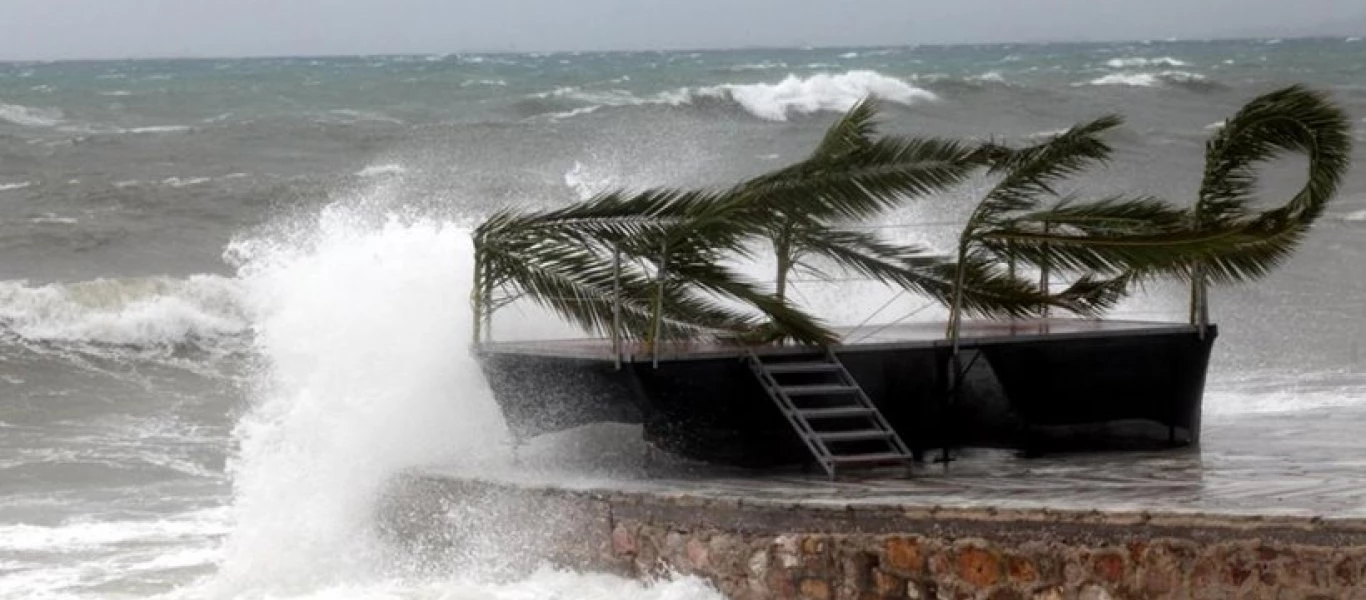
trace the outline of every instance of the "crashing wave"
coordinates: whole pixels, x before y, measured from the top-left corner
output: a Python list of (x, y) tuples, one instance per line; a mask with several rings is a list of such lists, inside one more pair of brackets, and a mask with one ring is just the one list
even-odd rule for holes
[(1151, 72), (1114, 73), (1097, 78), (1087, 82), (1073, 85), (1110, 86), (1143, 87), (1183, 87), (1195, 89), (1214, 89), (1220, 87), (1219, 84), (1200, 74), (1184, 71), (1168, 70), (1170, 71)]
[(794, 114), (810, 114), (823, 111), (840, 112), (846, 111), (865, 97), (874, 96), (886, 101), (906, 105), (937, 100), (937, 95), (900, 79), (869, 70), (853, 70), (840, 74), (819, 73), (803, 78), (792, 74), (776, 84), (726, 84), (698, 90), (696, 95), (727, 98), (739, 104), (752, 114), (767, 120), (784, 121)]
[(650, 105), (680, 106), (706, 100), (724, 100), (737, 104), (754, 116), (767, 120), (784, 121), (793, 116), (826, 111), (843, 113), (864, 97), (875, 96), (887, 102), (909, 105), (939, 99), (934, 93), (903, 80), (869, 70), (853, 70), (842, 73), (818, 73), (805, 77), (790, 75), (777, 83), (725, 84), (696, 88), (680, 88), (642, 97), (625, 90), (586, 90), (575, 87), (564, 87), (530, 96), (536, 99), (566, 99), (584, 103), (589, 106), (575, 111), (556, 111), (553, 116), (560, 118), (593, 112), (594, 107), (616, 107)]
[(240, 305), (240, 290), (236, 280), (214, 275), (196, 275), (184, 279), (161, 277), (129, 279), (98, 279), (84, 282), (31, 285), (23, 281), (0, 281), (0, 331), (34, 342), (83, 343), (145, 347), (174, 346), (239, 335), (247, 332), (250, 324)]
[(1112, 58), (1104, 63), (1109, 67), (1118, 69), (1121, 68), (1150, 67), (1177, 67), (1188, 66), (1189, 63), (1170, 57), (1151, 58), (1139, 57)]

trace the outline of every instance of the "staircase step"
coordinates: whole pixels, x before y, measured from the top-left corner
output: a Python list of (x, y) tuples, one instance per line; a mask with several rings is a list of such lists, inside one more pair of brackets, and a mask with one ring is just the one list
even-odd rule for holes
[(840, 366), (834, 363), (826, 362), (820, 362), (798, 363), (785, 363), (765, 364), (763, 368), (771, 374), (825, 373), (836, 372), (840, 371)]
[(859, 389), (858, 387), (839, 384), (815, 384), (811, 385), (801, 385), (783, 386), (780, 388), (788, 397), (795, 396), (826, 395), (849, 394), (856, 393)]
[(837, 464), (870, 464), (900, 462), (911, 460), (910, 456), (905, 455), (898, 453), (874, 453), (870, 454), (844, 455), (835, 455), (830, 458), (830, 461)]
[(873, 429), (873, 430), (844, 431), (836, 432), (821, 432), (817, 431), (815, 436), (826, 442), (840, 442), (861, 441), (885, 439), (892, 437), (892, 433), (887, 431)]
[(795, 412), (808, 419), (857, 417), (864, 416), (868, 416), (874, 414), (874, 410), (863, 406), (849, 406), (845, 407), (822, 408), (812, 409), (800, 409)]

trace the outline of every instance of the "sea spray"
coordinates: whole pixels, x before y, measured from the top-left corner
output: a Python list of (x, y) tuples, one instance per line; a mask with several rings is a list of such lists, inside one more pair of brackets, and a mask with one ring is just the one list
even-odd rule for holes
[(455, 460), (468, 467), (502, 452), (505, 431), (467, 348), (469, 337), (467, 302), (471, 267), (468, 231), (457, 226), (421, 218), (386, 217), (377, 226), (373, 215), (354, 205), (332, 205), (318, 216), (312, 232), (296, 232), (287, 239), (242, 240), (229, 252), (242, 262), (241, 277), (254, 322), (255, 344), (264, 362), (253, 404), (236, 428), (239, 450), (229, 466), (234, 482), (234, 530), (226, 542), (220, 572), (201, 592), (220, 597), (259, 594), (295, 594), (325, 586), (372, 582), (383, 575), (386, 556), (374, 530), (375, 501), (393, 476), (407, 467)]
[(226, 537), (217, 574), (177, 595), (188, 598), (560, 598), (594, 600), (625, 597), (670, 600), (713, 600), (721, 596), (698, 578), (670, 577), (651, 583), (544, 568), (517, 577), (495, 568), (526, 548), (508, 542), (527, 539), (553, 515), (540, 515), (517, 522), (499, 522), (479, 514), (468, 550), (485, 554), (436, 568), (420, 557), (405, 555), (380, 532), (380, 504), (403, 470), (439, 464), (468, 476), (508, 467), (507, 433), (469, 350), (468, 294), (472, 266), (469, 230), (437, 219), (390, 214), (388, 200), (371, 195), (325, 208), (315, 219), (234, 243), (227, 254), (240, 265), (240, 277), (262, 361), (253, 403), (234, 431), (240, 447), (228, 468), (234, 481), (232, 532)]

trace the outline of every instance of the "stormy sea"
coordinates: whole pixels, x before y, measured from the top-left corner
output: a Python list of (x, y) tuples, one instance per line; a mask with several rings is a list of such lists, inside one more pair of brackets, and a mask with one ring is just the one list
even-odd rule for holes
[[(467, 349), (469, 337), (470, 228), (496, 208), (560, 206), (617, 186), (721, 184), (801, 158), (837, 113), (870, 94), (883, 100), (885, 131), (1025, 143), (1102, 113), (1125, 114), (1113, 164), (1082, 177), (1086, 189), (1192, 200), (1201, 176), (1203, 143), (1244, 101), (1281, 85), (1300, 82), (1329, 92), (1353, 117), (1358, 142), (1366, 140), (1366, 41), (1337, 39), (556, 54), (493, 54), (0, 64), (0, 598), (649, 598), (685, 600), (720, 597), (702, 581), (680, 577), (646, 583), (546, 568), (512, 577), (417, 568), (376, 534), (374, 509), (390, 478), (408, 468), (439, 464), (498, 471), (510, 466), (505, 428)], [(1366, 174), (1359, 167), (1299, 252), (1264, 282), (1217, 289), (1211, 311), (1220, 329), (1205, 403), (1205, 447), (1188, 459), (1213, 478), (1270, 502), (1309, 495), (1334, 514), (1366, 514), (1357, 483), (1366, 467), (1366, 361)], [(969, 187), (908, 205), (885, 223), (888, 235), (944, 248), (979, 188)], [(888, 302), (892, 292), (810, 282), (797, 297), (834, 322), (860, 322)], [(1184, 291), (1157, 283), (1115, 313), (1133, 319), (1184, 320)], [(495, 328), (500, 335), (564, 335), (563, 329), (538, 312), (510, 310)], [(1303, 182), (1293, 159), (1266, 171), (1266, 201), (1281, 201)], [(924, 302), (902, 297), (875, 318), (901, 318)], [(591, 468), (591, 455), (564, 469)], [(942, 318), (931, 309), (912, 318)]]

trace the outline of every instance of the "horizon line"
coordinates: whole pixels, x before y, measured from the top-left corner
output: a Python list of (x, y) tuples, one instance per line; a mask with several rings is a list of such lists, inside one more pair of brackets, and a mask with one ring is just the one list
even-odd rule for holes
[(812, 50), (968, 47), (979, 46), (1046, 45), (1056, 44), (1061, 45), (1146, 44), (1285, 40), (1294, 41), (1330, 40), (1359, 40), (1366, 36), (1342, 35), (1311, 35), (1306, 36), (1221, 36), (1194, 38), (1144, 38), (1104, 40), (1056, 39), (974, 42), (830, 45), (760, 45), (725, 47), (680, 47), (637, 49), (558, 50), (529, 50), (501, 49), (413, 52), (382, 52), (364, 53), (354, 52), (283, 54), (264, 53), (260, 54), (152, 55), (133, 55), (118, 57), (22, 58), (0, 58), (0, 64), (34, 64), (175, 61), (368, 58), (385, 57), (440, 56), (444, 57), (466, 55), (501, 56), (667, 53), (794, 50)]

